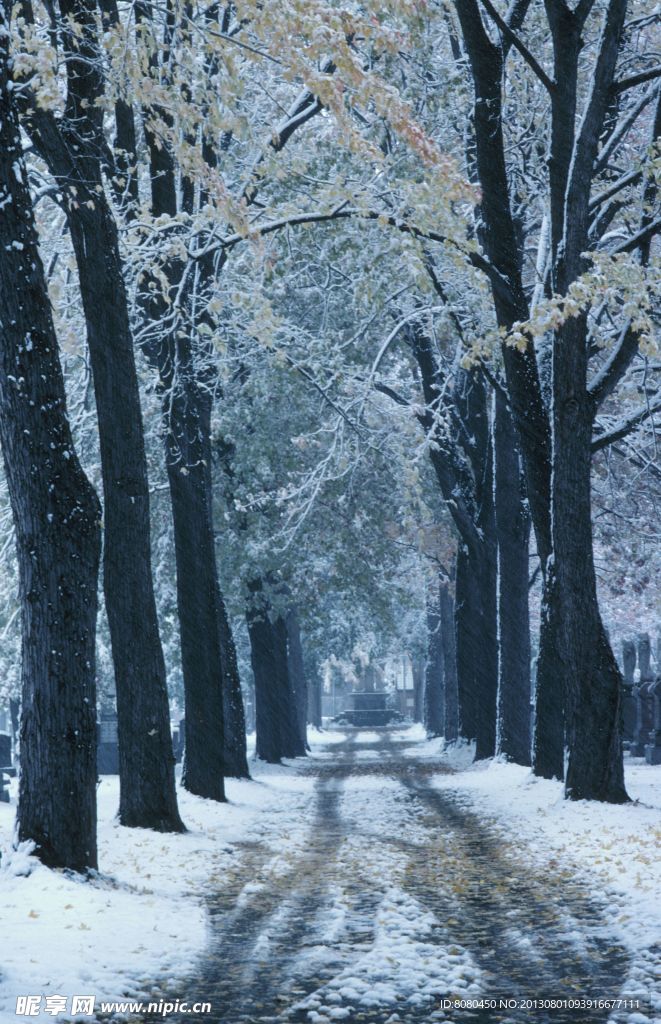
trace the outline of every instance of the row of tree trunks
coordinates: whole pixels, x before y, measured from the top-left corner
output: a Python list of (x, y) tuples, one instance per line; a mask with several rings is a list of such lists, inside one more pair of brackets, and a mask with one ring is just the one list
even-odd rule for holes
[[(528, 595), (529, 519), (515, 429), (503, 392), (494, 393), (490, 433), (486, 429), (486, 394), (481, 388), (469, 397), (465, 386), (461, 402), (463, 422), (470, 435), (481, 439), (481, 451), (473, 452), (473, 472), (480, 482), (475, 489), (480, 501), (476, 517), (477, 531), (466, 530), (457, 555), (455, 618), (456, 668), (460, 735), (476, 742), (476, 759), (501, 753), (522, 764), (530, 764), (530, 647)], [(430, 622), (430, 678), (435, 676), (434, 628)], [(437, 734), (441, 722), (427, 722), (431, 734)], [(432, 616), (441, 614), (435, 604)]]
[[(144, 330), (156, 324), (156, 337), (150, 336), (143, 346), (146, 357), (157, 372), (163, 395), (163, 429), (174, 531), (178, 603), (186, 713), (186, 754), (183, 783), (193, 792), (211, 799), (224, 799), (223, 776), (249, 778), (246, 750), (245, 717), (235, 647), (217, 572), (213, 512), (211, 424), (212, 396), (215, 380), (206, 351), (196, 333), (195, 316), (183, 326), (178, 322), (160, 332), (157, 327), (170, 311), (167, 298), (156, 288), (143, 298)], [(188, 179), (182, 179), (179, 196), (176, 169), (172, 155), (150, 125), (151, 108), (143, 106), (144, 130), (150, 159), (152, 213), (154, 217), (175, 217), (182, 205), (189, 214), (193, 211), (194, 191)], [(137, 165), (135, 124), (132, 107), (119, 101), (115, 108), (118, 149)], [(177, 260), (165, 266), (165, 275), (176, 293), (184, 267)], [(103, 10), (109, 26), (119, 23), (116, 0), (103, 0)], [(138, 181), (130, 178), (128, 217), (137, 215)], [(204, 288), (214, 273), (213, 264), (203, 260), (199, 267), (198, 286)], [(189, 603), (190, 585), (185, 576), (190, 575), (201, 583), (194, 602)], [(150, 22), (151, 12), (142, 4), (135, 9), (138, 22)], [(156, 77), (160, 74), (156, 49), (151, 62)], [(204, 701), (209, 701), (210, 721), (204, 721)], [(163, 39), (163, 53), (169, 53), (169, 38)], [(170, 112), (155, 110), (168, 123)], [(184, 297), (184, 306), (191, 297), (189, 288)]]
[(9, 34), (3, 9), (0, 5), (0, 316), (0, 437), (16, 533), (22, 632), (22, 687), (21, 766), (18, 824), (19, 839), (35, 841), (39, 857), (50, 866), (81, 870), (97, 867), (96, 826), (96, 728), (95, 641), (101, 532), (99, 502), (77, 459), (67, 417), (65, 392), (57, 340), (38, 243), (9, 65)]
[[(562, 774), (560, 734), (565, 736), (568, 750), (566, 796), (617, 802), (627, 799), (623, 781), (622, 751), (619, 736), (621, 678), (600, 618), (592, 546), (590, 479), (593, 423), (597, 407), (588, 385), (590, 346), (585, 313), (556, 328), (552, 341), (551, 401), (546, 408), (532, 343), (522, 352), (505, 344), (503, 354), (509, 392), (526, 473), (527, 490), (544, 578), (544, 588), (536, 692), (536, 717), (533, 768), (540, 775)], [(546, 14), (554, 52), (554, 78), (551, 99), (549, 186), (551, 217), (550, 288), (562, 296), (585, 268), (584, 253), (591, 247), (589, 205), (596, 159), (607, 119), (616, 111), (612, 90), (627, 7), (626, 0), (610, 0), (602, 9), (590, 4), (546, 4)], [(457, 0), (456, 6), (474, 86), (474, 144), (480, 186), (484, 252), (495, 271), (492, 281), (494, 307), (499, 325), (509, 330), (515, 322), (527, 320), (529, 312), (522, 277), (522, 252), (512, 210), (503, 123), (503, 82), (507, 41), (489, 38), (477, 0)], [(591, 12), (599, 21), (594, 75), (581, 116), (577, 116), (584, 29)], [(628, 365), (624, 352), (619, 366)]]
[(120, 784), (120, 820), (122, 824), (166, 831), (184, 830), (177, 807), (165, 666), (159, 634), (151, 566), (149, 493), (138, 383), (117, 229), (104, 192), (101, 165), (104, 142), (102, 116), (98, 102), (103, 90), (98, 51), (96, 9), (93, 3), (61, 0), (60, 9), (65, 27), (62, 34), (70, 55), (67, 65), (67, 96), (65, 116), (59, 124), (50, 114), (35, 108), (27, 111), (26, 124), (37, 149), (67, 200), (64, 205), (76, 259), (93, 376), (99, 432), (104, 502), (104, 592), (111, 637), (117, 699)]

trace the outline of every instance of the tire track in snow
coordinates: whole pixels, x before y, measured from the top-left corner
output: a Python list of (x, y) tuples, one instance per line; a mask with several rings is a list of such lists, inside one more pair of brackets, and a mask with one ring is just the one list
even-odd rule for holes
[[(212, 1017), (181, 1016), (181, 1021), (221, 1024), (257, 1024), (261, 1022), (324, 1024), (345, 1020), (359, 1024), (427, 1024), (439, 1020), (479, 1024), (590, 1024), (627, 1018), (595, 1010), (504, 1012), (442, 1009), (442, 996), (479, 994), (504, 996), (599, 997), (618, 995), (627, 970), (627, 956), (611, 937), (602, 912), (575, 878), (559, 875), (540, 876), (517, 860), (515, 841), (508, 844), (452, 792), (433, 790), (428, 776), (451, 769), (406, 757), (385, 730), (378, 744), (355, 743), (355, 734), (333, 750), (332, 759), (308, 763), (302, 770), (317, 775), (315, 812), (302, 852), (283, 859), (282, 870), (272, 871), (272, 857), (256, 843), (243, 845), (234, 882), (211, 899), (211, 945), (200, 975), (188, 984), (187, 992), (213, 1004)], [(411, 919), (421, 922), (399, 948), (381, 944), (385, 911), (386, 927), (407, 929)], [(417, 977), (418, 992), (412, 991), (411, 955), (419, 953), (439, 976)], [(361, 781), (373, 783), (374, 800), (368, 786), (357, 799)], [(360, 747), (379, 752), (379, 759), (366, 757)], [(351, 994), (356, 977), (363, 987)], [(393, 1003), (392, 991), (402, 995)]]

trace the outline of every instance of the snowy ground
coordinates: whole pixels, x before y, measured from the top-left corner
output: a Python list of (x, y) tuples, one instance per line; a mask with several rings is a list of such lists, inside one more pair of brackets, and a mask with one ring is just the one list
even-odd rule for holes
[[(623, 986), (626, 995), (645, 994), (654, 988), (654, 945), (661, 937), (660, 876), (657, 851), (661, 824), (661, 770), (638, 762), (627, 764), (627, 786), (638, 803), (623, 807), (564, 803), (558, 784), (534, 779), (528, 770), (494, 761), (471, 766), (470, 748), (443, 752), (441, 741), (426, 741), (419, 727), (390, 734), (389, 746), (382, 751), (383, 733), (358, 733), (353, 744), (343, 732), (314, 735), (312, 759), (284, 768), (253, 767), (255, 782), (228, 782), (229, 805), (217, 805), (180, 791), (180, 807), (190, 832), (173, 838), (120, 827), (113, 819), (117, 803), (117, 780), (105, 776), (99, 790), (99, 877), (90, 882), (43, 868), (26, 850), (12, 851), (13, 805), (0, 804), (0, 920), (5, 941), (0, 948), (0, 1023), (36, 1018), (15, 1015), (17, 996), (41, 995), (41, 1019), (70, 1019), (45, 1010), (58, 1006), (50, 997), (94, 994), (98, 1001), (158, 997), (158, 993), (179, 992), (203, 969), (213, 971), (213, 962), (241, 961), (241, 973), (223, 980), (226, 986), (288, 994), (286, 1019), (318, 1024), (367, 1014), (365, 1020), (434, 1019), (461, 1019), (430, 1009), (444, 997), (479, 997), (489, 977), (464, 938), (466, 926), (443, 909), (455, 898), (483, 880), (471, 877), (470, 865), (456, 874), (459, 826), (437, 836), (433, 792), (484, 820), (499, 843), (512, 877), (528, 869), (538, 878), (548, 874), (593, 894), (597, 904), (610, 906), (608, 927), (633, 959)], [(521, 920), (508, 929), (523, 948), (532, 943)], [(226, 894), (227, 905), (216, 911), (205, 900), (210, 893)], [(586, 944), (568, 915), (567, 941)], [(652, 1020), (648, 1013), (628, 1014), (630, 1024)], [(227, 940), (218, 934), (218, 920), (234, 933)], [(410, 762), (413, 784), (401, 774)], [(255, 961), (249, 979), (244, 960)]]
[[(538, 779), (528, 769), (494, 760), (466, 766), (466, 749), (448, 752), (446, 758), (464, 768), (457, 776), (439, 775), (432, 781), (437, 788), (461, 793), (505, 835), (517, 837), (520, 855), (541, 869), (568, 870), (579, 876), (598, 898), (608, 904), (613, 928), (632, 955), (632, 967), (625, 990), (627, 995), (652, 993), (654, 1010), (661, 1015), (661, 861), (659, 854), (661, 835), (661, 766), (650, 767), (643, 759), (625, 759), (626, 788), (634, 803), (623, 806), (563, 800), (561, 783)], [(443, 742), (433, 741), (423, 744), (429, 759), (439, 755)], [(420, 757), (419, 745), (409, 751)], [(646, 1021), (644, 1014), (630, 1020)]]
[(45, 996), (68, 996), (69, 1008), (72, 995), (95, 995), (97, 1000), (112, 1001), (128, 997), (148, 999), (156, 981), (164, 991), (192, 973), (209, 937), (205, 895), (209, 888), (223, 885), (223, 874), (234, 866), (237, 856), (234, 844), (247, 838), (267, 844), (281, 842), (284, 834), (298, 835), (311, 799), (313, 780), (299, 776), (295, 770), (251, 764), (255, 782), (227, 781), (228, 804), (222, 805), (192, 796), (179, 788), (180, 811), (189, 831), (184, 836), (165, 836), (146, 830), (123, 828), (114, 820), (118, 803), (118, 778), (103, 775), (98, 791), (100, 875), (89, 883), (67, 873), (45, 869), (25, 848), (13, 849), (16, 783), (11, 783), (12, 804), (0, 804), (0, 918), (3, 936), (12, 938), (0, 946), (0, 1024), (31, 1018), (15, 1016), (17, 996), (42, 994), (40, 1020), (57, 1019), (45, 1009)]

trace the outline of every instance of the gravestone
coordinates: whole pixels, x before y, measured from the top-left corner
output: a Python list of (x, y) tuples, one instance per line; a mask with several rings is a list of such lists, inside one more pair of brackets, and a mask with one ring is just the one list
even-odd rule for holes
[(654, 765), (661, 764), (661, 633), (657, 634), (655, 666), (655, 680), (650, 686), (653, 706), (652, 711), (652, 727), (649, 737), (649, 742), (645, 748), (645, 756), (648, 763)]
[(648, 633), (639, 633), (637, 640), (637, 649), (639, 672), (639, 680), (640, 684), (651, 682), (654, 677), (651, 668), (651, 645), (650, 638)]
[(100, 720), (97, 724), (97, 771), (98, 775), (107, 774), (119, 774), (117, 715), (113, 712), (101, 712)]
[(16, 771), (12, 766), (12, 740), (10, 734), (0, 733), (0, 802), (9, 803), (9, 794), (7, 790), (10, 776), (16, 776)]
[(631, 753), (635, 756), (641, 757), (645, 756), (645, 749), (649, 742), (649, 737), (653, 727), (654, 710), (653, 677), (650, 664), (651, 658), (651, 646), (649, 633), (639, 633), (636, 643), (639, 672), (638, 686), (635, 691), (636, 711), (636, 722), (633, 742), (630, 748)]
[(636, 708), (636, 722), (633, 742), (630, 747), (630, 751), (633, 756), (641, 757), (645, 756), (645, 747), (649, 742), (649, 738), (654, 722), (654, 682), (646, 682), (636, 688), (635, 694)]
[(172, 736), (173, 751), (176, 763), (182, 762), (185, 743), (185, 718), (181, 718), (178, 725), (173, 731)]
[(635, 642), (631, 639), (623, 640), (622, 645), (623, 676), (625, 685), (634, 686), (634, 675), (636, 664), (636, 647)]
[(652, 697), (652, 726), (649, 736), (649, 742), (645, 747), (645, 757), (648, 764), (655, 765), (661, 764), (661, 674), (654, 682), (649, 684), (651, 699)]

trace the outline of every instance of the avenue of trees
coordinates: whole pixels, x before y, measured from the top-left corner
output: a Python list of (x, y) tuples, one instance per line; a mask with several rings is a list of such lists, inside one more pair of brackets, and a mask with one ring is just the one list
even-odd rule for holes
[(226, 777), (247, 777), (245, 699), (254, 702), (257, 756), (274, 763), (307, 753), (306, 724), (320, 725), (323, 667), (353, 658), (356, 666), (408, 651), (419, 683), (416, 709), (431, 735), (475, 741), (477, 759), (502, 754), (542, 776), (564, 778), (567, 798), (625, 802), (621, 725), (621, 678), (613, 643), (634, 627), (654, 627), (659, 511), (658, 253), (661, 92), (655, 9), (647, 0), (489, 0), (239, 3), (2, 0), (0, 7), (0, 438), (5, 468), (0, 483), (0, 699), (20, 715), (19, 839), (33, 839), (44, 863), (81, 870), (96, 867), (96, 705), (117, 707), (121, 824), (176, 832), (185, 829), (177, 807), (169, 702), (175, 696), (186, 712), (183, 784), (192, 794), (223, 801)]

